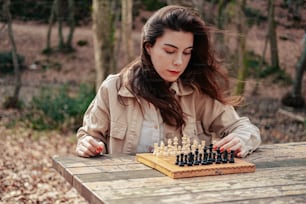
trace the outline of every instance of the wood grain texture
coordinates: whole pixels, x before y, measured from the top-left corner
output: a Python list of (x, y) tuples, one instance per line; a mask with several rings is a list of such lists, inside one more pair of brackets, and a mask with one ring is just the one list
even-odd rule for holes
[(255, 172), (255, 165), (238, 158), (235, 159), (235, 163), (217, 164), (205, 165), (191, 166), (187, 166), (181, 167), (175, 164), (176, 159), (175, 156), (165, 156), (157, 157), (150, 153), (144, 153), (140, 154), (136, 154), (136, 160), (152, 168), (157, 170), (166, 175), (172, 178), (186, 178), (202, 176), (209, 176), (229, 174), (248, 173)]
[(53, 156), (53, 167), (90, 203), (102, 203), (113, 204), (130, 203), (134, 204), (141, 203), (152, 204), (161, 203), (173, 203), (177, 204), (184, 203), (272, 203), (305, 203), (306, 197), (306, 142), (295, 143), (263, 145), (255, 152), (243, 160), (256, 165), (256, 171), (252, 173), (243, 173), (227, 174), (212, 176), (204, 176), (188, 178), (173, 179), (156, 170), (137, 161), (135, 156), (127, 155), (107, 155), (91, 158), (83, 158), (75, 156)]

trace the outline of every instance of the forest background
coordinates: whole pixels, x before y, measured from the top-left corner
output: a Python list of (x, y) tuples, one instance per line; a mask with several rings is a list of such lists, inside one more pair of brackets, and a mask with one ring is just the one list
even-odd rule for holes
[(139, 39), (142, 26), (154, 11), (167, 4), (178, 4), (196, 8), (211, 30), (211, 36), (216, 49), (216, 53), (223, 61), (230, 74), (233, 93), (245, 96), (245, 104), (237, 109), (239, 113), (248, 117), (261, 131), (263, 143), (297, 142), (306, 140), (305, 123), (306, 114), (305, 105), (306, 90), (304, 72), (306, 68), (306, 2), (302, 0), (293, 1), (283, 0), (151, 0), (94, 0), (90, 1), (74, 0), (14, 0), (0, 0), (0, 74), (0, 148), (3, 152), (0, 158), (0, 203), (82, 203), (86, 202), (60, 175), (53, 170), (50, 157), (56, 154), (62, 155), (74, 154), (76, 141), (75, 132), (81, 124), (84, 112), (95, 94), (95, 90), (107, 75), (118, 71), (138, 54), (140, 49)]

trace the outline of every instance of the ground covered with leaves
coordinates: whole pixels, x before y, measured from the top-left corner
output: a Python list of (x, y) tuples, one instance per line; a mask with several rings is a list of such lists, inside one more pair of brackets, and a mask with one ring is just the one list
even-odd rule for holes
[(62, 134), (56, 131), (46, 132), (37, 132), (21, 126), (16, 126), (13, 128), (6, 128), (2, 117), (0, 128), (0, 147), (1, 151), (0, 164), (0, 203), (6, 203), (10, 204), (25, 203), (29, 204), (40, 203), (48, 203), (52, 204), (57, 203), (73, 203), (77, 204), (86, 202), (65, 180), (62, 176), (57, 173), (52, 167), (52, 162), (51, 157), (55, 155), (65, 155), (74, 153), (75, 145), (75, 134)]

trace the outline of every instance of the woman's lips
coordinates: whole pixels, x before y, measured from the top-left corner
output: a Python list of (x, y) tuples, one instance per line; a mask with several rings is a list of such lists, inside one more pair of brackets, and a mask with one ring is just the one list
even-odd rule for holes
[(181, 72), (178, 71), (168, 70), (168, 72), (174, 75), (177, 75)]

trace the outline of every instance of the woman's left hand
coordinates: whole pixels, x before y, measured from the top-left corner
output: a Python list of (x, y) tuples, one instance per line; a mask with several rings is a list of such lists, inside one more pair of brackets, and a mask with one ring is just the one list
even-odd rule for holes
[(225, 151), (229, 151), (234, 150), (237, 157), (243, 157), (241, 156), (245, 153), (242, 151), (245, 151), (245, 146), (242, 140), (236, 136), (235, 135), (234, 133), (230, 133), (230, 134), (223, 138), (215, 144), (214, 145), (214, 149), (218, 149), (216, 148), (220, 147), (221, 152)]

